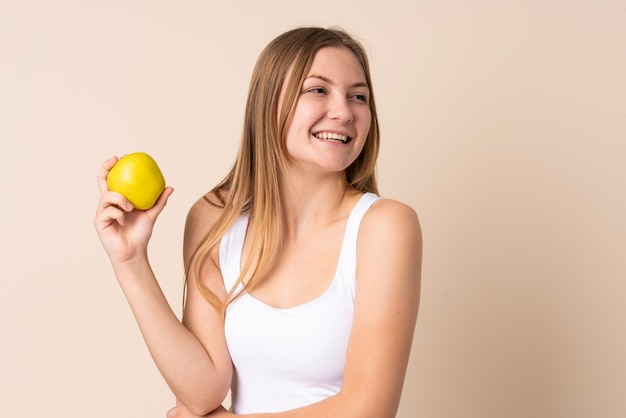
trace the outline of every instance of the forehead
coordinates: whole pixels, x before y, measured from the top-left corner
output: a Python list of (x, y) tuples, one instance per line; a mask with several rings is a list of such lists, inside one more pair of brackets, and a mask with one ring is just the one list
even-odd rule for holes
[(307, 76), (323, 75), (327, 77), (333, 75), (337, 78), (345, 78), (360, 79), (357, 81), (365, 81), (365, 74), (361, 63), (355, 54), (351, 50), (346, 47), (326, 47), (319, 50), (315, 56)]

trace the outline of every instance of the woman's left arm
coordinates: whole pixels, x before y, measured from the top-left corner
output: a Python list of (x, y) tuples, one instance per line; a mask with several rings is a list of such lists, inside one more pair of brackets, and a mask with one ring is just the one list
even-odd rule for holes
[(422, 253), (422, 235), (418, 218), (414, 210), (403, 203), (384, 199), (374, 204), (364, 217), (360, 228), (357, 249), (357, 282), (354, 317), (346, 361), (343, 386), (337, 397), (327, 399), (338, 404), (329, 416), (376, 418), (395, 417), (399, 405), (414, 334), (420, 298)]
[[(337, 395), (305, 407), (279, 413), (244, 415), (253, 418), (305, 418), (309, 417), (376, 418), (395, 417), (400, 400), (413, 339), (419, 305), (421, 281), (422, 237), (418, 217), (413, 209), (402, 203), (390, 200), (381, 200), (372, 206), (362, 220), (357, 247), (357, 288), (355, 298), (354, 316), (346, 360), (343, 387)], [(221, 408), (206, 416), (212, 418), (233, 417), (234, 415)], [(180, 415), (173, 416), (187, 417), (182, 410)]]

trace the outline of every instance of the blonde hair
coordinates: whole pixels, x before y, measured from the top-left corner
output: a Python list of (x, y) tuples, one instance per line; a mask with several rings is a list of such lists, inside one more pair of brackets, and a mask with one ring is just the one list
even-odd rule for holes
[[(362, 66), (370, 92), (369, 106), (371, 113), (370, 129), (363, 150), (357, 158), (346, 170), (347, 185), (359, 191), (378, 193), (375, 169), (379, 148), (379, 129), (368, 59), (361, 44), (341, 29), (329, 28), (302, 27), (290, 30), (271, 41), (260, 54), (252, 74), (245, 112), (242, 140), (234, 166), (223, 180), (207, 194), (217, 196), (218, 202), (213, 202), (205, 196), (207, 202), (224, 208), (218, 221), (195, 251), (188, 266), (185, 267), (186, 283), (192, 271), (196, 286), (209, 303), (224, 314), (227, 304), (236, 297), (234, 293), (246, 274), (251, 273), (247, 286), (271, 268), (281, 247), (281, 215), (282, 211), (279, 187), (279, 179), (289, 159), (284, 140), (284, 135), (293, 115), (302, 85), (317, 52), (324, 47), (345, 47), (354, 53)], [(252, 213), (251, 224), (254, 231), (250, 248), (250, 254), (235, 285), (224, 303), (198, 280), (199, 270), (211, 250), (220, 240), (239, 215), (248, 211)], [(252, 260), (257, 260), (252, 269)], [(284, 96), (280, 104), (281, 92)], [(284, 85), (289, 74), (288, 84)]]

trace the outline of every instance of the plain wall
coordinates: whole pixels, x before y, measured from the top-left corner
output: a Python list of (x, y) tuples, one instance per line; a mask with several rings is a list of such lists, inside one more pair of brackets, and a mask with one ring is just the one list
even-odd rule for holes
[(249, 76), (263, 46), (282, 31), (301, 25), (342, 26), (362, 40), (370, 54), (383, 137), (379, 171), (382, 195), (407, 202), (419, 212), (424, 234), (423, 297), (399, 417), (437, 418), (624, 418), (626, 411), (626, 3), (620, 0), (414, 1), (296, 1), (136, 0), (84, 1), (0, 0), (0, 331), (0, 412), (5, 417), (163, 417), (174, 400), (151, 360), (91, 224), (98, 198), (95, 177), (103, 159), (140, 150), (154, 155), (175, 192), (159, 220), (150, 247), (153, 266), (175, 311), (180, 314), (182, 291), (181, 243), (184, 220), (189, 206), (223, 176), (232, 163), (239, 140)]

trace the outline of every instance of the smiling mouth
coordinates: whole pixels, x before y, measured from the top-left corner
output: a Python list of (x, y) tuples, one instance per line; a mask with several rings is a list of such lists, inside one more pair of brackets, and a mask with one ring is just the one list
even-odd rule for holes
[(334, 142), (346, 144), (350, 142), (352, 138), (348, 136), (340, 134), (328, 132), (317, 132), (319, 133), (314, 133), (313, 136), (319, 139), (331, 142)]

